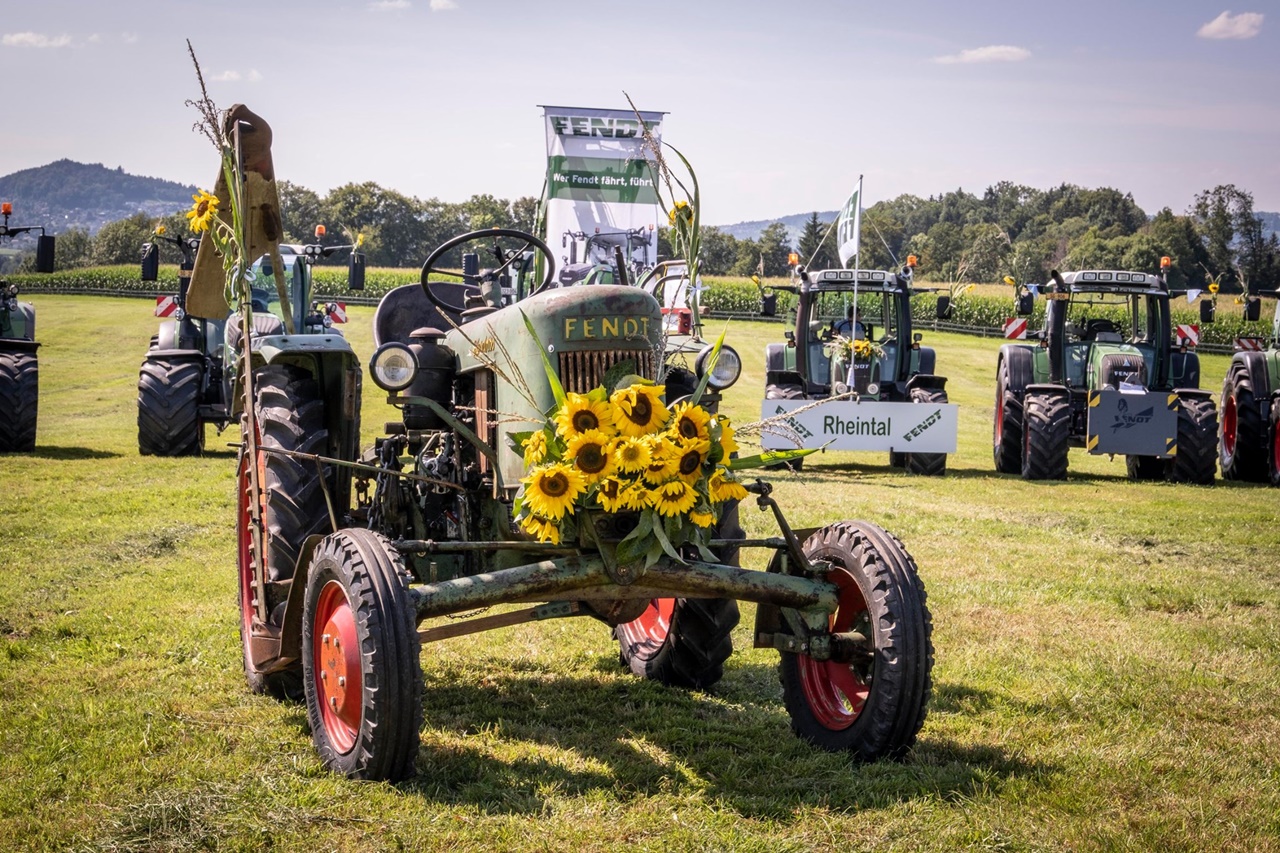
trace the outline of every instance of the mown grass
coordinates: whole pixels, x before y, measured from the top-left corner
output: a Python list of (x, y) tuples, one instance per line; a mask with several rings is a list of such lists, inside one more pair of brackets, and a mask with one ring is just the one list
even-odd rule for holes
[[(1280, 531), (1280, 491), (1223, 483), (1211, 488), (1128, 483), (1122, 462), (1072, 452), (1070, 481), (1034, 484), (992, 474), (989, 446), (995, 340), (931, 334), (952, 400), (961, 404), (960, 445), (945, 479), (921, 481), (890, 470), (879, 453), (810, 456), (802, 475), (776, 475), (777, 493), (796, 527), (862, 517), (895, 531), (918, 560), (934, 616), (937, 657), (932, 713), (908, 762), (865, 767), (809, 748), (790, 736), (771, 653), (748, 649), (752, 609), (746, 606), (724, 681), (708, 694), (663, 689), (622, 672), (606, 626), (582, 619), (518, 627), (430, 646), (424, 653), (426, 719), (415, 779), (397, 786), (352, 783), (325, 773), (312, 752), (303, 709), (248, 694), (243, 685), (236, 629), (231, 432), (210, 440), (208, 457), (182, 460), (142, 459), (136, 453), (135, 390), (138, 364), (156, 322), (140, 301), (35, 295), (40, 321), (41, 413), (37, 452), (0, 458), (4, 580), (0, 593), (0, 850), (374, 849), (1017, 850), (1274, 849), (1280, 845)], [(781, 331), (776, 325), (740, 323), (728, 333), (747, 365), (725, 406), (739, 424), (759, 417), (763, 344)], [(371, 309), (354, 308), (348, 334), (361, 357), (369, 355)], [(363, 421), (369, 438), (391, 414), (367, 382)], [(1218, 383), (1227, 359), (1204, 357), (1206, 385)], [(744, 507), (749, 533), (770, 532), (765, 515)]]

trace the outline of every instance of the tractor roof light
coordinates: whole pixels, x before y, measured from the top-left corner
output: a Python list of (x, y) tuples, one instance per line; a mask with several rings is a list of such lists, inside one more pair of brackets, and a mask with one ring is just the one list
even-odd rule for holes
[[(737, 381), (741, 374), (742, 366), (740, 356), (731, 346), (722, 345), (711, 370), (708, 380), (708, 385), (719, 391), (729, 388)], [(700, 352), (695, 361), (695, 371), (699, 379), (707, 372), (714, 346), (709, 344)]]
[(918, 266), (918, 259), (916, 255), (910, 254), (907, 258), (907, 266), (911, 268)]
[(314, 235), (316, 239), (322, 239), (327, 234), (326, 227), (322, 224), (317, 224), (315, 227)]
[(1168, 256), (1162, 256), (1160, 259), (1160, 267), (1162, 271), (1171, 268), (1171, 258)]
[(408, 387), (414, 380), (418, 367), (415, 356), (407, 345), (397, 342), (390, 342), (379, 347), (370, 360), (370, 373), (375, 383), (385, 391), (396, 393)]

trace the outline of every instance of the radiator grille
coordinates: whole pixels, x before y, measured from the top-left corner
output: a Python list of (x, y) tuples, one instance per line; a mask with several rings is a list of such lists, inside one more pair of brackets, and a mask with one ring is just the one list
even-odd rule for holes
[(602, 383), (605, 373), (614, 365), (623, 360), (633, 360), (635, 364), (634, 373), (648, 379), (655, 377), (653, 350), (600, 350), (559, 352), (559, 373), (561, 382), (566, 390), (583, 395)]

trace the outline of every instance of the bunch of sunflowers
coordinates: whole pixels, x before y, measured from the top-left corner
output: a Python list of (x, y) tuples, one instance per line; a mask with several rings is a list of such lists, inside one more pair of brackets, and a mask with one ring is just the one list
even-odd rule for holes
[(652, 564), (664, 551), (674, 557), (679, 546), (692, 544), (709, 559), (706, 544), (726, 502), (743, 499), (747, 492), (730, 471), (730, 457), (739, 449), (728, 419), (685, 401), (670, 408), (663, 402), (664, 386), (645, 383), (630, 375), (611, 393), (601, 386), (586, 394), (568, 393), (540, 430), (512, 435), (513, 447), (522, 454), (527, 468), (523, 494), (517, 504), (516, 520), (523, 530), (543, 542), (559, 543), (577, 537), (579, 518), (586, 512), (636, 513), (638, 523), (618, 547), (619, 562), (645, 555)]
[(883, 349), (877, 344), (864, 338), (853, 338), (842, 335), (836, 335), (827, 343), (827, 347), (835, 354), (843, 355), (846, 361), (863, 362), (869, 361), (873, 355), (879, 356), (883, 355)]

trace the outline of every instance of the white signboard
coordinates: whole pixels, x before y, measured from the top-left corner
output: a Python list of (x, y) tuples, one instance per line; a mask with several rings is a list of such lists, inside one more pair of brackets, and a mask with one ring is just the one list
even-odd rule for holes
[(765, 450), (826, 447), (838, 450), (871, 450), (910, 453), (953, 453), (957, 451), (958, 406), (954, 404), (928, 404), (905, 402), (859, 402), (844, 400), (815, 404), (813, 400), (765, 400), (762, 405), (762, 419), (768, 419), (809, 406), (813, 407), (780, 421), (776, 432), (766, 429), (760, 438)]

